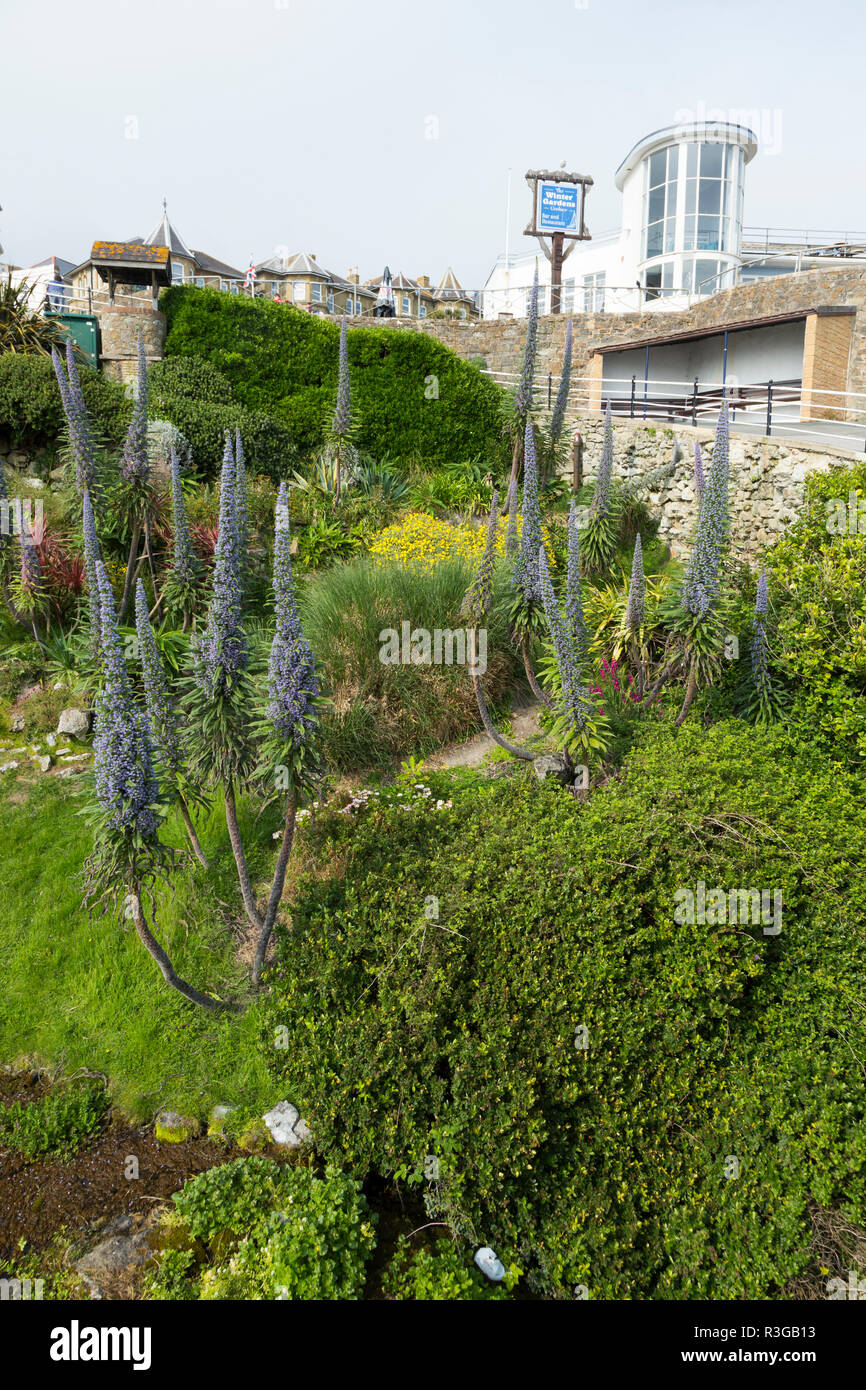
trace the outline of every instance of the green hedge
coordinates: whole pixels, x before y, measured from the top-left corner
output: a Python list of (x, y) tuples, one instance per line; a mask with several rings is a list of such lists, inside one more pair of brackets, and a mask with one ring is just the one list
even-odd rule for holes
[(152, 418), (166, 419), (179, 428), (190, 442), (195, 470), (204, 479), (211, 479), (219, 473), (226, 430), (241, 429), (247, 464), (253, 472), (266, 474), (275, 480), (286, 476), (297, 460), (297, 452), (289, 429), (263, 410), (246, 408), (238, 401), (227, 378), (207, 361), (193, 357), (174, 357), (154, 363), (149, 373), (149, 413)]
[[(0, 432), (8, 435), (15, 446), (56, 448), (64, 437), (65, 425), (59, 389), (50, 358), (33, 354), (8, 353), (0, 355)], [(131, 412), (131, 404), (122, 385), (112, 381), (85, 365), (79, 363), (79, 371), (84, 397), (96, 436), (112, 449), (122, 445)]]
[[(532, 1288), (566, 1298), (583, 1285), (591, 1298), (731, 1299), (788, 1297), (789, 1281), (813, 1273), (810, 1212), (829, 1208), (862, 1225), (866, 1219), (866, 1132), (862, 1120), (866, 971), (866, 806), (862, 784), (831, 771), (817, 753), (791, 740), (732, 721), (714, 727), (650, 728), (621, 773), (583, 807), (528, 775), (449, 790), (432, 775), (433, 796), (420, 807), (328, 813), (302, 832), (303, 855), (316, 870), (293, 893), (291, 933), (281, 932), (267, 1037), (272, 1063), (329, 1157), (355, 1169), (395, 1174), (425, 1187), (431, 1212), (526, 1271)], [(674, 916), (677, 888), (778, 889), (783, 901), (781, 934), (764, 936), (762, 924), (678, 925)], [(439, 1158), (439, 1181), (425, 1180), (429, 1154)], [(439, 920), (426, 920), (432, 895)]]
[[(162, 294), (159, 305), (168, 318), (167, 356), (202, 357), (224, 374), (238, 401), (249, 409), (270, 412), (290, 426), (301, 453), (308, 453), (323, 445), (325, 427), (336, 391), (339, 329), (337, 325), (292, 307), (189, 287), (172, 287)], [(355, 328), (348, 335), (353, 407), (358, 424), (357, 447), (374, 457), (417, 458), (439, 462), (462, 456), (496, 457), (501, 446), (499, 411), (500, 389), (477, 369), (425, 333), (392, 329)], [(434, 376), (438, 385), (438, 399), (430, 398)]]

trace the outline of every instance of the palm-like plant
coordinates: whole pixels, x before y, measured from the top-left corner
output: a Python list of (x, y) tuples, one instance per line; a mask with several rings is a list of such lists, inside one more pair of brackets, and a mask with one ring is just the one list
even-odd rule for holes
[(33, 286), (25, 281), (13, 284), (11, 268), (7, 273), (5, 280), (0, 280), (0, 354), (7, 352), (29, 353), (50, 356), (52, 348), (62, 348), (64, 335), (60, 328), (42, 314), (31, 309), (29, 301)]

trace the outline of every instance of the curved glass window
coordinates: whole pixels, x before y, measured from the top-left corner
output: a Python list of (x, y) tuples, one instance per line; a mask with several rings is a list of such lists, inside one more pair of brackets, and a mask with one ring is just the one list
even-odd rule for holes
[(675, 250), (676, 231), (678, 155), (680, 150), (676, 145), (650, 155), (647, 161), (648, 169), (644, 202), (644, 259)]
[(694, 143), (686, 146), (686, 160), (684, 250), (736, 252), (739, 244), (739, 231), (742, 166), (742, 151), (736, 147), (722, 144)]

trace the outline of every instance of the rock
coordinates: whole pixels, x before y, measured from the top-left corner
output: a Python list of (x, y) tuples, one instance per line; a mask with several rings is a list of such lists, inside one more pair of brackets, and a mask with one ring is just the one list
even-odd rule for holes
[(50, 754), (45, 754), (47, 755), (40, 756), (36, 759), (40, 772), (47, 773), (50, 769), (52, 765), (52, 759)]
[(533, 766), (537, 779), (542, 782), (551, 778), (555, 780), (565, 787), (571, 779), (564, 759), (559, 754), (545, 754), (533, 760)]
[(47, 733), (45, 740), (47, 746), (52, 748), (56, 747), (58, 735), (55, 733)]
[(155, 1218), (149, 1213), (143, 1216), (135, 1215), (118, 1217), (103, 1228), (100, 1242), (77, 1261), (74, 1267), (88, 1285), (92, 1298), (100, 1299), (106, 1296), (129, 1296), (128, 1284), (133, 1273), (147, 1262), (153, 1254), (149, 1236), (155, 1224)]
[(160, 1142), (181, 1143), (198, 1136), (201, 1130), (201, 1125), (196, 1118), (182, 1116), (176, 1112), (169, 1110), (164, 1110), (157, 1115), (155, 1123), (155, 1137)]
[(80, 738), (85, 737), (89, 731), (90, 725), (90, 713), (74, 708), (67, 708), (62, 711), (59, 718), (57, 733), (70, 735)]
[(301, 1144), (311, 1142), (312, 1134), (305, 1120), (301, 1118), (296, 1107), (287, 1101), (281, 1101), (262, 1118), (274, 1143), (282, 1146), (297, 1147)]
[(0, 765), (0, 774), (16, 769), (19, 765), (17, 761), (11, 761)]
[(490, 1247), (481, 1247), (475, 1252), (474, 1262), (479, 1269), (490, 1279), (495, 1282), (503, 1281), (506, 1269)]
[(12, 732), (23, 732), (26, 725), (26, 719), (24, 714), (19, 713), (12, 716), (11, 725)]

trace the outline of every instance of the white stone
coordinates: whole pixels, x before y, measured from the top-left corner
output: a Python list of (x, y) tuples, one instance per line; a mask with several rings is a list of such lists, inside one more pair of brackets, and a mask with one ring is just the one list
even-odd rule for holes
[(281, 1101), (263, 1116), (263, 1120), (275, 1144), (283, 1146), (297, 1147), (302, 1141), (294, 1130), (300, 1118), (299, 1110), (287, 1101)]
[(505, 1268), (494, 1252), (490, 1247), (481, 1247), (475, 1252), (474, 1261), (481, 1272), (492, 1281), (499, 1282), (503, 1280), (505, 1275)]
[(88, 713), (74, 707), (70, 707), (62, 711), (59, 718), (57, 733), (71, 735), (75, 737), (83, 737), (88, 733), (90, 725), (90, 717)]
[(0, 765), (0, 774), (17, 768), (19, 764), (15, 761), (11, 761)]

